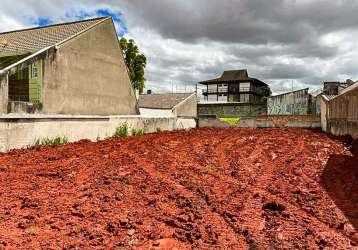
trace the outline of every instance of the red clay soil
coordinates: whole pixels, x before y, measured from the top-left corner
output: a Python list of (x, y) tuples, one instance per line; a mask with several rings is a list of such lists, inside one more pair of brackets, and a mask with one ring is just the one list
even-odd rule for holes
[(318, 131), (298, 129), (197, 129), (186, 132), (175, 132), (106, 140), (96, 143), (86, 141), (53, 148), (47, 147), (39, 149), (17, 150), (0, 156), (0, 249), (222, 249), (358, 249), (358, 144), (324, 134)]

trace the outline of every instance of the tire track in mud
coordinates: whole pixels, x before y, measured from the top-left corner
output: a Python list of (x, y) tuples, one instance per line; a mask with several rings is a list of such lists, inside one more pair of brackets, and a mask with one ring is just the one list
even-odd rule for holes
[[(270, 145), (264, 149), (263, 144), (266, 140), (258, 138), (255, 142), (255, 146), (241, 166), (245, 169), (249, 169), (255, 166), (256, 160), (260, 160), (261, 171), (249, 178), (256, 180), (253, 184), (248, 183), (245, 188), (246, 190), (244, 193), (245, 207), (238, 213), (235, 211), (230, 211), (229, 207), (221, 209), (225, 212), (220, 212), (221, 216), (228, 222), (235, 231), (245, 236), (249, 244), (253, 244), (254, 235), (260, 238), (259, 241), (264, 241), (257, 231), (258, 227), (264, 229), (265, 220), (261, 219), (262, 208), (264, 204), (257, 201), (257, 197), (253, 197), (254, 192), (262, 194), (267, 200), (267, 202), (276, 202), (279, 204), (285, 204), (286, 209), (292, 213), (303, 212), (308, 217), (314, 217), (312, 223), (323, 227), (328, 231), (339, 233), (344, 237), (347, 237), (341, 231), (330, 228), (326, 221), (316, 217), (315, 214), (311, 213), (293, 202), (285, 200), (278, 196), (269, 192), (267, 189), (274, 176), (282, 170), (288, 167), (281, 163), (285, 161), (287, 157), (298, 159), (294, 161), (300, 161), (300, 155), (304, 154), (305, 144), (305, 137), (301, 135), (297, 135), (291, 143), (298, 146), (294, 151), (281, 152), (282, 155), (274, 157), (271, 153), (276, 149)], [(203, 140), (202, 143), (206, 144), (210, 144), (210, 148), (206, 152), (208, 158), (213, 158), (213, 155), (216, 155), (216, 160), (224, 170), (230, 168), (231, 159), (228, 158), (225, 152), (231, 149), (237, 139), (233, 135), (221, 137), (219, 140), (214, 141), (210, 139)], [(228, 175), (220, 176), (220, 182), (235, 185), (236, 180)], [(247, 220), (241, 221), (240, 227), (231, 221), (235, 218), (241, 218), (246, 216)], [(219, 195), (229, 201), (230, 197), (224, 192)], [(198, 149), (198, 144), (192, 147)], [(245, 151), (244, 147), (239, 151)], [(261, 183), (257, 187), (255, 183)], [(279, 165), (274, 163), (279, 161)], [(174, 156), (178, 161), (180, 159)], [(233, 158), (242, 158), (236, 156)], [(228, 213), (231, 218), (228, 219)], [(270, 157), (274, 158), (271, 161)]]
[[(260, 139), (254, 143), (257, 145), (255, 147), (247, 158), (243, 167), (249, 168), (249, 167), (254, 165), (255, 161), (259, 157), (265, 159), (260, 161), (264, 168), (264, 173), (258, 173), (254, 178), (256, 183), (261, 183), (257, 191), (261, 192), (269, 200), (284, 204), (288, 211), (293, 212), (298, 210), (305, 213), (309, 217), (313, 217), (312, 223), (325, 228), (325, 230), (341, 234), (342, 237), (346, 238), (347, 236), (341, 230), (337, 230), (333, 228), (330, 228), (326, 221), (316, 217), (315, 214), (311, 213), (305, 209), (296, 204), (291, 201), (287, 204), (287, 201), (276, 195), (267, 192), (267, 187), (276, 173), (287, 167), (280, 164), (276, 169), (274, 164), (276, 157), (273, 161), (267, 160), (269, 158), (263, 157), (264, 151), (263, 153), (262, 143), (264, 140)], [(252, 231), (257, 231), (258, 228), (262, 228), (260, 217), (261, 214), (257, 214), (253, 219), (252, 215), (258, 212), (263, 204), (259, 204), (259, 207), (255, 206), (255, 202), (251, 200), (253, 191), (252, 186), (249, 190), (250, 183), (247, 187), (249, 191), (245, 197), (246, 205), (244, 209), (246, 217), (251, 217), (249, 221), (251, 228), (246, 235), (253, 235)], [(227, 167), (230, 161), (224, 153), (231, 141), (235, 140), (235, 137), (230, 140), (225, 140), (224, 146), (220, 143), (216, 143), (212, 144), (212, 148), (217, 149), (213, 151), (217, 153), (219, 162)], [(299, 159), (299, 156), (302, 155), (305, 148), (305, 136), (299, 135), (294, 144), (298, 146), (293, 157)], [(285, 161), (288, 154), (284, 153), (283, 156), (277, 156), (277, 160)], [(248, 242), (252, 242), (252, 237), (250, 236)], [(273, 150), (269, 148), (265, 150)], [(264, 166), (271, 166), (268, 168)], [(256, 219), (255, 223), (252, 222)], [(259, 241), (262, 242), (263, 238)]]
[[(184, 195), (186, 197), (193, 197), (198, 198), (204, 201), (208, 209), (201, 211), (206, 218), (208, 213), (210, 216), (217, 217), (216, 221), (222, 221), (226, 226), (226, 232), (235, 236), (237, 242), (231, 244), (241, 246), (242, 248), (245, 241), (244, 235), (243, 237), (242, 232), (235, 227), (227, 220), (227, 216), (218, 212), (208, 199), (205, 193), (203, 193), (201, 188), (192, 183), (186, 183), (181, 180), (176, 181), (171, 177), (166, 174), (156, 170), (156, 166), (152, 162), (138, 158), (135, 151), (133, 149), (127, 148), (127, 150), (130, 154), (135, 162), (139, 166), (149, 175), (172, 187), (176, 197), (180, 197)], [(164, 221), (167, 225), (174, 227), (180, 227), (176, 223), (171, 221), (169, 225), (167, 221)], [(156, 219), (162, 221), (162, 219)], [(193, 243), (192, 241), (188, 243)]]
[[(46, 247), (55, 246), (106, 249), (127, 248), (148, 249), (156, 246), (156, 241), (173, 243), (178, 249), (317, 249), (326, 247), (333, 249), (354, 249), (347, 236), (333, 226), (340, 222), (340, 209), (328, 199), (316, 176), (321, 173), (323, 166), (316, 166), (315, 153), (322, 159), (331, 154), (341, 154), (345, 152), (341, 141), (311, 130), (283, 129), (248, 130), (244, 129), (198, 129), (187, 132), (162, 133), (108, 140), (96, 143), (83, 142), (62, 147), (29, 151), (0, 156), (0, 179), (16, 181), (10, 191), (6, 181), (0, 185), (2, 203), (8, 202), (0, 212), (2, 219), (0, 225), (14, 231), (17, 235), (1, 230), (0, 245), (4, 242), (10, 247), (27, 249), (44, 243)], [(290, 190), (296, 186), (326, 197), (320, 201), (304, 199), (299, 204)], [(25, 210), (21, 209), (18, 197), (7, 195), (21, 193), (28, 194), (30, 199)], [(305, 164), (304, 173), (296, 176), (292, 172), (300, 163)], [(39, 203), (37, 208), (31, 207), (32, 201), (45, 200), (50, 196), (51, 200)], [(38, 236), (27, 234), (33, 225)], [(334, 145), (327, 153), (325, 142)], [(36, 187), (36, 192), (29, 192), (25, 187)], [(309, 141), (318, 142), (311, 147)], [(18, 220), (25, 223), (17, 227)], [(51, 191), (47, 189), (52, 182)], [(55, 205), (50, 201), (59, 201)], [(37, 172), (42, 176), (36, 177)]]

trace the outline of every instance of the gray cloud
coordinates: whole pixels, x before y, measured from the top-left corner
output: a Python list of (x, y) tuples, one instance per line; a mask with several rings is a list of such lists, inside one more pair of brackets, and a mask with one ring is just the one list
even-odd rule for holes
[(358, 2), (350, 0), (342, 1), (317, 0), (313, 1), (271, 0), (230, 0), (220, 1), (212, 0), (178, 1), (170, 0), (166, 1), (156, 0), (147, 1), (135, 0), (129, 0), (126, 6), (132, 12), (138, 12), (137, 21), (155, 30), (164, 36), (186, 42), (191, 42), (203, 39), (233, 43), (261, 44), (272, 43), (294, 44), (303, 43), (310, 39), (315, 40), (325, 33), (344, 29), (355, 28), (358, 20), (356, 13), (358, 6)]
[(146, 72), (147, 86), (158, 91), (171, 91), (173, 83), (180, 85), (182, 90), (186, 84), (192, 86), (195, 82), (219, 76), (226, 69), (248, 68), (250, 76), (259, 78), (271, 85), (274, 92), (287, 91), (291, 89), (291, 84), (293, 79), (295, 88), (308, 87), (315, 89), (325, 80), (343, 80), (347, 78), (358, 79), (358, 64), (355, 60), (358, 56), (358, 46), (354, 40), (358, 33), (358, 2), (354, 0), (341, 0), (337, 1), (325, 0), (198, 0), (192, 1), (170, 0), (108, 0), (104, 1), (94, 0), (80, 0), (76, 1), (62, 0), (55, 1), (37, 0), (16, 1), (16, 7), (11, 0), (2, 0), (0, 11), (0, 31), (8, 29), (21, 28), (31, 25), (31, 20), (41, 17), (48, 17), (60, 21), (69, 20), (69, 16), (85, 11), (90, 12), (102, 8), (106, 8), (124, 13), (128, 29), (128, 37), (134, 38), (148, 58), (148, 67)]

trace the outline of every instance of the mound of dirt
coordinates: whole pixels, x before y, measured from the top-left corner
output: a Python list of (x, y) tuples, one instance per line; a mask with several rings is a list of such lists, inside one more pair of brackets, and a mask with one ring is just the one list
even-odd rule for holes
[(293, 249), (353, 249), (358, 247), (358, 144), (312, 130), (296, 129), (231, 129), (200, 129), (105, 140), (97, 143), (86, 141), (53, 148), (49, 147), (26, 150), (16, 150), (0, 156), (0, 249), (116, 249), (120, 248), (153, 249)]

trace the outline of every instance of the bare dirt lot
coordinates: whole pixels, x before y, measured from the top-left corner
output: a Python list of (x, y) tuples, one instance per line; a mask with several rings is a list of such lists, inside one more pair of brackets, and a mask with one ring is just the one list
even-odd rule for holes
[(326, 249), (358, 249), (358, 143), (324, 134), (318, 131), (297, 129), (197, 129), (186, 132), (159, 133), (142, 136), (107, 140), (96, 143), (85, 141), (54, 148), (48, 147), (39, 149), (17, 150), (0, 156), (0, 249), (132, 249)]

